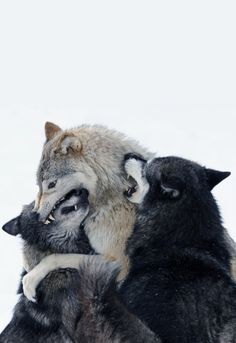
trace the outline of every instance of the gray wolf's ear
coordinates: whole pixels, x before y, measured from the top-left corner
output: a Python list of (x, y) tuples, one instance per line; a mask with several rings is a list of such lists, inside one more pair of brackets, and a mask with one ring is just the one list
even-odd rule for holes
[(56, 153), (60, 153), (64, 155), (68, 154), (69, 153), (82, 153), (82, 149), (83, 149), (82, 143), (78, 136), (70, 132), (64, 132), (59, 138), (55, 148), (54, 151)]
[(210, 189), (211, 190), (218, 184), (226, 178), (232, 174), (229, 172), (223, 172), (211, 169), (205, 169), (207, 177), (207, 181)]
[(62, 131), (62, 129), (58, 126), (55, 124), (50, 122), (46, 122), (45, 125), (45, 132), (46, 140), (48, 141), (52, 139), (58, 132)]
[(19, 216), (15, 218), (6, 223), (2, 228), (5, 232), (9, 233), (8, 234), (16, 236), (16, 235), (20, 234), (20, 225), (19, 220), (20, 216)]

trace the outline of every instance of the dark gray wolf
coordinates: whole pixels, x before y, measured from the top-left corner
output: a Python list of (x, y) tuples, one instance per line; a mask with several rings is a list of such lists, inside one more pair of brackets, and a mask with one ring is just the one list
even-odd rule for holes
[[(78, 274), (75, 270), (63, 269), (52, 273), (45, 278), (38, 289), (38, 303), (34, 304), (22, 295), (18, 303), (15, 308), (13, 317), (11, 321), (0, 336), (0, 342), (8, 343), (21, 342), (74, 342), (72, 335), (74, 330), (73, 323), (79, 318), (79, 305), (76, 297), (73, 296), (77, 284), (79, 283)], [(26, 205), (21, 215), (7, 223), (3, 228), (8, 233), (14, 235), (20, 234), (25, 244), (33, 250), (35, 255), (34, 259), (40, 261), (42, 257), (49, 253), (61, 253), (65, 252), (87, 254), (89, 255), (94, 253), (83, 230), (83, 222), (89, 211), (88, 192), (84, 189), (73, 190), (70, 195), (56, 206), (53, 213), (55, 220), (51, 220), (47, 225), (39, 221), (36, 213), (32, 211), (34, 204)], [(68, 312), (70, 313), (69, 321), (67, 317)], [(68, 226), (67, 218), (71, 224)]]

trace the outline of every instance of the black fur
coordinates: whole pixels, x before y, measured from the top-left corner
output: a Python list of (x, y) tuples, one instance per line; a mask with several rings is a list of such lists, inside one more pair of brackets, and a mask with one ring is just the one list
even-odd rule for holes
[(76, 328), (75, 342), (92, 343), (161, 343), (154, 333), (140, 321), (137, 317), (127, 310), (122, 301), (116, 294), (116, 279), (119, 272), (119, 267), (116, 262), (107, 262), (100, 255), (91, 263), (83, 263), (79, 271), (80, 279), (78, 286), (78, 296), (80, 300), (80, 305), (83, 309), (81, 317)]
[[(133, 234), (128, 243), (127, 252), (130, 258), (131, 266), (129, 274), (117, 292), (112, 283), (108, 283), (104, 296), (99, 298), (99, 306), (96, 293), (99, 289), (98, 285), (102, 280), (101, 274), (94, 269), (89, 277), (93, 279), (94, 296), (86, 296), (86, 315), (88, 319), (88, 309), (96, 319), (102, 330), (109, 322), (110, 330), (119, 342), (123, 342), (122, 335), (129, 328), (130, 322), (124, 323), (124, 313), (131, 313), (136, 316), (131, 323), (131, 327), (140, 325), (140, 318), (156, 335), (156, 341), (158, 336), (163, 343), (235, 343), (236, 333), (236, 285), (230, 275), (230, 255), (224, 239), (224, 232), (218, 207), (210, 191), (216, 182), (215, 173), (210, 177), (208, 170), (192, 162), (176, 157), (155, 159), (147, 165), (145, 171), (150, 188), (138, 210), (138, 215)], [(85, 277), (82, 299), (91, 282)], [(132, 341), (141, 337), (141, 333), (136, 331)], [(141, 342), (152, 342), (153, 337), (141, 340)], [(89, 330), (89, 319), (86, 323), (86, 330)], [(217, 183), (226, 176), (222, 174)], [(106, 282), (107, 276), (102, 281)]]
[[(38, 302), (36, 304), (29, 301), (22, 294), (18, 303), (15, 308), (12, 320), (1, 334), (0, 339), (0, 343), (33, 343), (74, 342), (73, 336), (74, 330), (74, 326), (80, 316), (78, 299), (75, 295), (77, 292), (77, 286), (79, 282), (79, 276), (77, 271), (73, 269), (61, 269), (51, 273), (42, 281), (37, 289), (37, 298)], [(37, 214), (32, 212), (33, 204), (25, 207), (21, 215), (5, 225), (4, 229), (9, 233), (14, 234), (20, 234), (26, 244), (34, 248), (35, 253), (39, 253), (39, 260), (45, 253), (71, 253), (94, 254), (82, 227), (78, 228), (74, 235), (63, 239), (63, 232), (61, 238), (52, 234), (60, 229), (60, 223), (56, 222), (46, 225), (38, 221)], [(20, 286), (19, 292), (22, 293), (22, 287)]]

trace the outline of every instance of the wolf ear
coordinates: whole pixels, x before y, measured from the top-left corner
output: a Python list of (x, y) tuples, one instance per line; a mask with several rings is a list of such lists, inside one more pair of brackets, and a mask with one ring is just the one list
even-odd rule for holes
[(184, 187), (183, 182), (180, 178), (176, 177), (172, 177), (161, 174), (163, 173), (158, 172), (157, 175), (157, 180), (160, 180), (160, 186), (162, 195), (166, 198), (172, 199), (176, 199), (180, 197), (182, 194), (183, 189)]
[(20, 227), (19, 220), (20, 216), (19, 216), (15, 218), (6, 223), (2, 228), (5, 232), (11, 235), (15, 236), (19, 234), (20, 234)]
[(62, 131), (60, 127), (55, 124), (50, 122), (46, 122), (45, 125), (45, 132), (46, 140), (48, 141), (52, 139), (58, 132)]
[(64, 155), (68, 154), (69, 152), (74, 153), (81, 153), (83, 148), (81, 140), (76, 136), (72, 133), (68, 132), (64, 132), (60, 137), (54, 150), (55, 153), (60, 153)]
[(181, 190), (180, 190), (176, 188), (163, 183), (161, 183), (161, 189), (163, 194), (167, 196), (169, 197), (167, 198), (175, 199), (179, 197), (181, 193)]
[(211, 190), (218, 184), (226, 178), (232, 174), (229, 172), (223, 172), (211, 169), (205, 169), (207, 177), (207, 181), (210, 189)]

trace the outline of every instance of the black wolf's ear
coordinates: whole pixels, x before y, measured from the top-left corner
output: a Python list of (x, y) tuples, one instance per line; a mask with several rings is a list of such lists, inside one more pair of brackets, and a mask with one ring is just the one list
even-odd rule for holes
[(50, 122), (46, 122), (45, 125), (45, 132), (46, 140), (48, 141), (52, 139), (59, 131), (62, 131), (60, 127), (55, 124)]
[(182, 194), (183, 188), (184, 188), (183, 181), (178, 177), (172, 177), (164, 175), (163, 174), (158, 172), (157, 175), (157, 179), (159, 180), (160, 184), (161, 192), (164, 197), (164, 198), (175, 199), (179, 198)]
[(165, 196), (171, 199), (175, 199), (179, 197), (181, 194), (181, 189), (178, 188), (173, 185), (169, 185), (165, 183), (162, 183), (161, 181), (160, 187), (161, 185), (161, 190), (164, 196)]
[(218, 184), (226, 178), (232, 174), (229, 172), (223, 172), (211, 169), (205, 169), (207, 177), (207, 181), (210, 189), (211, 190)]
[(17, 236), (16, 235), (20, 234), (20, 227), (19, 220), (20, 216), (19, 216), (15, 218), (6, 223), (2, 228), (4, 231), (11, 235)]

